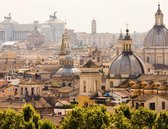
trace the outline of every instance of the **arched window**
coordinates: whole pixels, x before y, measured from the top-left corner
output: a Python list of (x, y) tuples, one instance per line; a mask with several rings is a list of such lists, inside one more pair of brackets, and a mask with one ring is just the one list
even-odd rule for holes
[(25, 88), (25, 95), (28, 95), (28, 90), (29, 89)]
[(110, 86), (112, 89), (113, 85), (113, 82), (110, 82)]
[(104, 92), (105, 90), (105, 86), (101, 86), (101, 88)]
[(17, 91), (19, 90), (15, 89), (14, 90), (14, 95), (17, 95)]
[(98, 91), (97, 84), (97, 80), (95, 80), (94, 85), (94, 91), (97, 92)]
[(23, 87), (21, 87), (21, 95), (23, 95)]
[(147, 63), (149, 63), (149, 57), (147, 57)]
[(34, 88), (32, 86), (31, 91), (31, 95), (34, 95)]
[(128, 51), (128, 44), (126, 44), (126, 51)]
[(86, 92), (86, 81), (83, 81), (83, 92)]

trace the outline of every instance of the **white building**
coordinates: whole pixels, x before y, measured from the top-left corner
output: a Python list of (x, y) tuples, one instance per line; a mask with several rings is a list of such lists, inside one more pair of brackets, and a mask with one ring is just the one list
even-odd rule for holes
[[(11, 14), (8, 15), (10, 16), (4, 17), (4, 21), (0, 22), (0, 43), (2, 43), (8, 41), (12, 41), (25, 40), (27, 39), (27, 35), (33, 30), (35, 25), (34, 23), (26, 24), (20, 24), (12, 20)], [(65, 22), (58, 19), (57, 20), (56, 13), (55, 11), (54, 15), (50, 15), (50, 19), (47, 21), (43, 23), (38, 23), (38, 27), (40, 28), (42, 32), (45, 36), (45, 40), (48, 42), (59, 42), (61, 41), (63, 32), (64, 32)], [(36, 22), (37, 24), (37, 21)]]

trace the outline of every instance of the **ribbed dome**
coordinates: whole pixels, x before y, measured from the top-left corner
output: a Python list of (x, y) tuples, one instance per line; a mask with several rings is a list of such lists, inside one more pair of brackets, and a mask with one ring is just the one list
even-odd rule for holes
[(72, 67), (67, 68), (69, 67), (64, 67), (66, 68), (61, 68), (57, 71), (55, 75), (52, 76), (55, 77), (72, 77), (80, 74), (80, 70), (78, 68)]
[(66, 55), (64, 60), (63, 67), (58, 70), (55, 74), (55, 75), (52, 76), (54, 77), (72, 77), (80, 74), (80, 70), (74, 66), (74, 60), (72, 55), (71, 54), (67, 54), (69, 55)]
[(134, 52), (123, 52), (122, 54), (115, 58), (112, 62), (109, 71), (110, 69), (110, 77), (113, 78), (135, 78), (142, 74), (144, 74), (144, 67), (143, 63), (137, 56), (132, 53)]
[(168, 29), (163, 25), (155, 25), (150, 31), (147, 35), (144, 41), (144, 45), (145, 47), (158, 46), (168, 46)]
[(163, 19), (163, 14), (160, 8), (160, 4), (158, 4), (158, 9), (155, 15), (155, 24), (148, 34), (147, 35), (144, 41), (144, 47), (153, 47), (157, 46), (161, 47), (168, 46), (168, 29), (164, 26)]

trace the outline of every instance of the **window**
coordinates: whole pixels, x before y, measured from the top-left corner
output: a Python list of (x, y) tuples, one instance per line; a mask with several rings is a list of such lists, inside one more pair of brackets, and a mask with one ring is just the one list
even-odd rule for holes
[(34, 88), (32, 86), (31, 91), (31, 95), (34, 95)]
[(126, 51), (128, 51), (128, 44), (126, 44)]
[(113, 85), (113, 82), (110, 82), (110, 86), (112, 89)]
[(94, 91), (97, 92), (98, 91), (97, 80), (95, 80), (94, 85)]
[(105, 90), (105, 86), (102, 86), (101, 88), (104, 92)]
[(21, 87), (21, 95), (23, 95), (23, 87)]
[(86, 86), (83, 87), (83, 92), (86, 92)]
[(165, 109), (165, 102), (162, 102), (162, 109)]
[(139, 107), (139, 103), (138, 105), (137, 101), (135, 106), (137, 106), (134, 108), (138, 109)]
[(29, 89), (25, 88), (25, 95), (28, 95), (28, 90)]
[(86, 81), (84, 81), (83, 84), (83, 92), (86, 92)]
[(155, 110), (155, 103), (150, 103), (149, 106), (150, 111), (151, 110)]
[(141, 106), (144, 107), (144, 103), (141, 103)]
[(147, 57), (147, 63), (149, 63), (149, 57)]

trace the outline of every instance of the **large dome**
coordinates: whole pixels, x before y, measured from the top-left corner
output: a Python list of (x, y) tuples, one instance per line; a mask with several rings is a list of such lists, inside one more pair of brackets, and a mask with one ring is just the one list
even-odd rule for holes
[(160, 8), (160, 4), (158, 4), (158, 9), (155, 15), (155, 24), (151, 30), (149, 32), (146, 37), (144, 41), (144, 47), (156, 47), (154, 46), (158, 47), (157, 46), (161, 47), (168, 46), (168, 29), (164, 26), (163, 19), (163, 14)]
[(113, 78), (135, 78), (139, 76), (140, 75), (145, 73), (144, 66), (144, 65), (140, 58), (136, 56), (136, 55), (132, 53), (134, 52), (123, 52), (123, 53), (116, 57), (112, 62), (109, 70), (110, 74), (110, 77)]
[(168, 29), (163, 25), (155, 25), (150, 31), (147, 35), (144, 41), (144, 45), (145, 47), (160, 46), (160, 47), (163, 46), (168, 46)]

